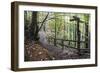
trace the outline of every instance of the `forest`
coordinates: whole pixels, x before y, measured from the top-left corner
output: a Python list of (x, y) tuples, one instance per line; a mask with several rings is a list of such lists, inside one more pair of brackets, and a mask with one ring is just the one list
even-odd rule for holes
[(84, 13), (76, 13), (58, 12), (53, 12), (35, 11), (24, 11), (24, 45), (25, 51), (24, 56), (25, 54), (24, 59), (26, 61), (38, 61), (53, 60), (57, 60), (74, 59), (85, 59), (90, 58), (90, 14)]

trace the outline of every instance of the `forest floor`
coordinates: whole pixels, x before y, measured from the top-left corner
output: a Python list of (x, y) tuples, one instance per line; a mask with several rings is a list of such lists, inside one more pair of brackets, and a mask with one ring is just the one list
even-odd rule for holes
[(39, 42), (37, 42), (31, 41), (33, 42), (29, 42), (25, 43), (25, 61), (37, 61), (52, 60), (58, 60), (73, 59), (79, 59), (80, 57), (83, 58), (81, 57), (86, 58), (90, 58), (88, 57), (86, 56), (88, 55), (83, 56), (79, 56), (78, 53), (79, 52), (75, 49), (71, 48), (66, 48), (62, 50), (62, 49), (57, 47), (53, 45), (44, 44)]

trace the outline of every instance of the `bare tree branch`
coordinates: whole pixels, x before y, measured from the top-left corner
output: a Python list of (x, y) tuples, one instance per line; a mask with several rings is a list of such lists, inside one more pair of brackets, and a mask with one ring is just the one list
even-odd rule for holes
[(48, 13), (42, 22), (40, 27), (38, 31), (38, 33), (41, 29), (45, 21), (48, 17), (49, 15), (49, 11)]

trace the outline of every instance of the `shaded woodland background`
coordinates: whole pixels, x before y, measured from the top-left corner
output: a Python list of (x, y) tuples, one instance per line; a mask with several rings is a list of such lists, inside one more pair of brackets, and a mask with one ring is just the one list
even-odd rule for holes
[(24, 11), (24, 26), (25, 24), (24, 31), (25, 29), (24, 33), (25, 39), (24, 37), (25, 49), (25, 61), (32, 61), (49, 60), (54, 60), (71, 59), (81, 59), (90, 58), (90, 26), (89, 17), (90, 19), (90, 14), (80, 13), (70, 13), (52, 12), (46, 12), (28, 11)]

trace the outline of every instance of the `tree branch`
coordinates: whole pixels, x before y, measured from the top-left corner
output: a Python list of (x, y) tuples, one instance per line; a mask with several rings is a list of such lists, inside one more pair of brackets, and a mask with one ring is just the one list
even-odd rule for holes
[(39, 32), (43, 25), (45, 21), (48, 17), (49, 15), (49, 11), (48, 13), (42, 22), (40, 27), (38, 31)]

